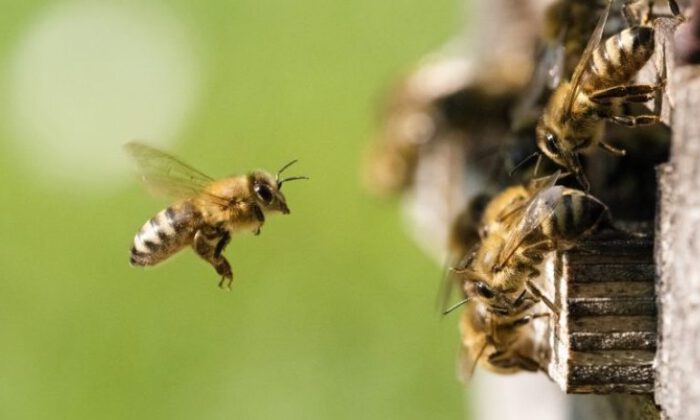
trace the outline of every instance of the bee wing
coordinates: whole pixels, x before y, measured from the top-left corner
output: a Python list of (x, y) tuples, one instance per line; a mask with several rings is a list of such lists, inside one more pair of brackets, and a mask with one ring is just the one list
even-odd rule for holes
[(578, 89), (578, 85), (588, 62), (592, 55), (594, 50), (599, 44), (602, 38), (606, 21), (613, 1), (609, 0), (608, 1), (607, 5), (600, 18), (583, 52), (571, 78), (571, 84), (572, 88), (568, 92), (564, 102), (564, 106), (565, 111), (564, 115), (568, 117), (572, 108)]
[(535, 195), (524, 209), (522, 215), (514, 225), (511, 236), (509, 235), (501, 251), (497, 260), (500, 267), (504, 266), (522, 243), (526, 237), (536, 229), (548, 218), (552, 215), (556, 207), (563, 197), (564, 187), (560, 186), (551, 186), (546, 187)]
[(488, 342), (486, 340), (477, 348), (472, 348), (462, 344), (457, 365), (457, 375), (461, 382), (465, 384), (469, 383), (475, 372), (476, 368), (482, 357), (483, 357), (488, 346)]
[[(131, 141), (124, 146), (126, 151), (136, 163), (138, 175), (149, 191), (157, 195), (162, 195), (172, 198), (180, 199), (194, 196), (200, 194), (214, 179), (174, 157), (166, 153), (146, 145)], [(214, 202), (226, 203), (227, 199), (208, 194)]]
[(554, 186), (559, 178), (561, 178), (561, 171), (556, 171), (554, 174), (538, 178), (531, 180), (530, 184), (528, 187), (530, 198), (529, 200), (515, 200), (505, 206), (498, 216), (497, 221), (506, 226), (513, 226), (515, 221), (519, 220), (517, 216), (521, 214), (521, 210), (528, 206), (537, 194), (547, 188)]
[(533, 197), (540, 192), (547, 188), (554, 186), (559, 179), (564, 177), (561, 170), (557, 170), (557, 171), (550, 175), (545, 176), (533, 179), (530, 181), (530, 185), (528, 186), (530, 193)]
[(564, 72), (565, 58), (565, 48), (562, 42), (554, 42), (547, 45), (542, 57), (542, 69), (538, 70), (541, 74), (540, 77), (545, 81), (546, 85), (550, 90), (556, 88), (560, 83)]

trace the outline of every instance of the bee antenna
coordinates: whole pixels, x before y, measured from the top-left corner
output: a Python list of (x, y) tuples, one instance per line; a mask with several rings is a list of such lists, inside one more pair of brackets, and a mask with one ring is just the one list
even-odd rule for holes
[(289, 177), (281, 180), (277, 180), (277, 185), (279, 190), (280, 189), (283, 183), (286, 182), (297, 180), (303, 180), (301, 179), (308, 180), (311, 178), (304, 176), (292, 176), (294, 177)]
[(288, 168), (297, 162), (298, 162), (298, 159), (295, 159), (286, 164), (280, 169), (277, 172), (276, 176), (276, 180), (280, 181), (279, 180), (279, 175)]
[(442, 312), (442, 315), (447, 315), (456, 309), (468, 302), (471, 299), (468, 297), (464, 299), (460, 301), (459, 301), (446, 309)]
[(521, 168), (524, 164), (531, 160), (532, 158), (540, 156), (540, 152), (538, 151), (539, 152), (534, 152), (519, 162), (509, 173), (509, 177), (512, 177), (517, 170)]
[(275, 177), (278, 189), (281, 188), (282, 184), (285, 182), (302, 179), (311, 179), (305, 176), (298, 176), (290, 177), (280, 180), (279, 175), (284, 171), (291, 166), (297, 162), (298, 162), (298, 159), (294, 159), (285, 165), (279, 170), (277, 172)]
[(536, 163), (535, 168), (533, 172), (533, 176), (537, 176), (542, 159), (542, 154), (540, 153), (538, 153), (538, 158)]

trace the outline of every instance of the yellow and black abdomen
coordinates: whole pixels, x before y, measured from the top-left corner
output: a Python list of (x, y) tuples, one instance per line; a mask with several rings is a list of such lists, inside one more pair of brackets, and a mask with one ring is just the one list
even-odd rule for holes
[(650, 58), (654, 51), (654, 29), (646, 26), (638, 26), (626, 29), (608, 38), (597, 47), (591, 55), (589, 59), (579, 84), (584, 92), (589, 94), (596, 91), (626, 84), (634, 77)]
[(562, 198), (556, 206), (550, 218), (542, 225), (543, 233), (547, 236), (554, 238), (566, 240), (574, 240), (583, 235), (593, 230), (609, 218), (609, 213), (607, 207), (596, 198), (581, 191), (567, 188), (564, 192)]
[(154, 265), (164, 260), (192, 242), (193, 237), (200, 224), (201, 217), (188, 200), (173, 205), (161, 211), (144, 224), (135, 236), (130, 255), (130, 264), (136, 266)]

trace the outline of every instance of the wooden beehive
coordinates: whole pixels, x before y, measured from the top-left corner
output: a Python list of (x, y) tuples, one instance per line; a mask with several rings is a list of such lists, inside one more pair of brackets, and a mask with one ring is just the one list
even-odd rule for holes
[(551, 357), (547, 370), (550, 377), (567, 393), (647, 393), (653, 391), (654, 381), (653, 361), (656, 348), (656, 313), (654, 280), (653, 239), (650, 233), (637, 229), (633, 234), (617, 231), (604, 231), (582, 242), (575, 248), (565, 252), (552, 254), (545, 263), (544, 287), (558, 311), (557, 315), (550, 318), (550, 331)]

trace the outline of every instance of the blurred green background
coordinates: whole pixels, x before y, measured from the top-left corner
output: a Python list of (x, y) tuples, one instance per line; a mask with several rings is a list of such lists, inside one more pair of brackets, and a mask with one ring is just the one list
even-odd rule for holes
[[(441, 319), (433, 308), (440, 271), (403, 233), (397, 202), (378, 202), (364, 194), (357, 179), (360, 155), (375, 127), (375, 104), (393, 79), (450, 36), (459, 27), (460, 12), (455, 1), (271, 1), (251, 0), (153, 3), (4, 1), (0, 18), (0, 169), (3, 179), (0, 256), (0, 419), (81, 418), (117, 419), (332, 418), (463, 418), (463, 392), (453, 373), (458, 341), (456, 318)], [(142, 270), (128, 267), (128, 251), (138, 227), (168, 202), (150, 197), (123, 167), (126, 159), (119, 145), (134, 138), (158, 144), (215, 177), (261, 167), (273, 170), (294, 157), (301, 161), (289, 174), (307, 174), (313, 180), (284, 186), (292, 215), (270, 217), (259, 238), (248, 234), (235, 238), (226, 253), (236, 273), (233, 293), (219, 291), (215, 272), (188, 250), (157, 268)]]

